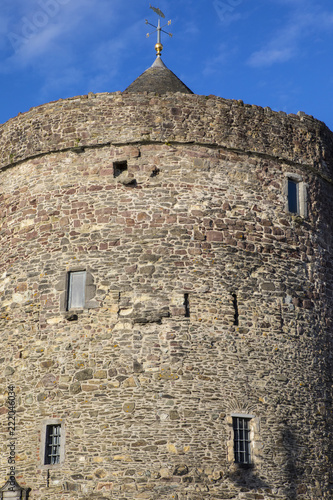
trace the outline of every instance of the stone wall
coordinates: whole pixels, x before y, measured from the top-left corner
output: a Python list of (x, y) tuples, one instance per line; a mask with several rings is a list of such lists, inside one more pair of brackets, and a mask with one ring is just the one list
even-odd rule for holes
[(217, 97), (179, 94), (168, 94), (164, 96), (155, 96), (151, 94), (129, 94), (117, 92), (109, 94), (91, 94), (49, 103), (35, 108), (10, 120), (0, 127), (0, 165), (4, 167), (34, 156), (75, 147), (90, 146), (99, 146), (111, 143), (119, 145), (138, 142), (169, 142), (194, 143), (213, 146), (221, 146), (247, 154), (266, 155), (316, 168), (331, 179), (332, 173), (328, 164), (332, 159), (333, 145), (332, 134), (324, 124), (303, 113), (296, 115), (288, 115), (283, 112), (275, 113), (268, 108), (246, 105), (241, 101), (232, 101)]
[[(9, 121), (1, 128), (0, 146), (3, 169), (1, 173), (0, 323), (2, 343), (0, 388), (1, 440), (0, 468), (4, 484), (8, 477), (7, 385), (14, 384), (17, 397), (16, 474), (19, 484), (32, 488), (31, 500), (146, 499), (301, 499), (330, 499), (332, 483), (331, 410), (332, 336), (332, 135), (324, 125), (306, 116), (288, 116), (214, 97), (101, 94), (47, 104)], [(232, 413), (251, 414), (252, 467), (245, 469), (233, 463)], [(66, 272), (84, 268), (90, 275), (89, 305), (81, 311), (65, 312)], [(48, 421), (62, 422), (65, 435), (65, 460), (60, 465), (44, 466), (41, 445)], [(297, 217), (286, 210), (286, 184), (289, 174), (299, 174), (307, 187), (308, 218)], [(126, 161), (128, 169), (114, 177), (115, 163)]]

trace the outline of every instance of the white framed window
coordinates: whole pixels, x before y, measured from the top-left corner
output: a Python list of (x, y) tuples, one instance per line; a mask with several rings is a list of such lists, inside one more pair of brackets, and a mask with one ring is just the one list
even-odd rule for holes
[(292, 214), (298, 215), (302, 217), (307, 217), (307, 187), (300, 175), (293, 173), (286, 173), (285, 193), (286, 197), (286, 211)]
[(68, 274), (68, 282), (67, 305), (67, 310), (76, 309), (83, 309), (85, 305), (85, 295), (86, 275), (86, 271), (70, 271)]
[(94, 278), (89, 268), (74, 268), (60, 273), (59, 280), (55, 285), (55, 289), (60, 292), (60, 310), (69, 317), (78, 316), (75, 313), (79, 311), (98, 308), (100, 306), (99, 302), (95, 299), (96, 293), (96, 286), (94, 283)]

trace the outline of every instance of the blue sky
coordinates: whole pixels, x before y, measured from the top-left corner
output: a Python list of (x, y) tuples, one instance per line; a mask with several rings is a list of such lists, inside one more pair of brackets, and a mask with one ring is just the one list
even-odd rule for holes
[[(172, 31), (173, 37), (163, 36), (162, 42), (164, 46), (162, 57), (165, 64), (197, 94), (212, 94), (291, 113), (303, 111), (323, 121), (333, 130), (333, 0), (151, 0), (154, 7), (159, 7), (173, 23), (165, 29)], [(146, 34), (151, 28), (145, 25), (146, 18), (153, 24), (157, 24), (157, 16), (149, 7), (149, 1), (136, 0), (2, 0), (0, 23), (0, 68), (1, 90), (0, 123), (32, 107), (49, 101), (92, 92), (111, 92), (124, 89), (140, 74), (152, 64), (155, 58), (155, 35), (147, 39)]]

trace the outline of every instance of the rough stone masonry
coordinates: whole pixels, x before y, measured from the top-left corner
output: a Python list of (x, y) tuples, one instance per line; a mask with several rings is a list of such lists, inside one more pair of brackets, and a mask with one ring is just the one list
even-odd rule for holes
[[(108, 93), (71, 98), (37, 107), (0, 126), (1, 197), (0, 296), (1, 353), (0, 402), (0, 468), (3, 485), (9, 477), (8, 386), (16, 387), (16, 480), (23, 488), (31, 488), (29, 499), (36, 500), (159, 500), (284, 499), (311, 500), (332, 498), (332, 308), (333, 135), (325, 126), (307, 115), (289, 115), (212, 96)], [(251, 463), (247, 467), (235, 462), (233, 416), (249, 415)], [(84, 305), (80, 308), (68, 308), (68, 279), (76, 271), (85, 271)], [(296, 179), (303, 190), (304, 213), (292, 213), (288, 210), (287, 179)], [(49, 428), (61, 428), (59, 462), (48, 464), (45, 458)]]

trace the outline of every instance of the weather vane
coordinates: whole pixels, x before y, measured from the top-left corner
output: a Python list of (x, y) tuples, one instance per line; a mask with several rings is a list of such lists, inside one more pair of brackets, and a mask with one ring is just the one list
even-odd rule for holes
[(163, 26), (161, 26), (160, 19), (161, 18), (165, 18), (165, 16), (161, 10), (150, 5), (150, 8), (159, 16), (158, 21), (158, 25), (156, 26), (150, 23), (146, 18), (145, 23), (152, 26), (157, 29), (151, 33), (147, 33), (147, 38), (154, 33), (157, 32), (157, 42), (155, 46), (157, 56), (160, 56), (163, 48), (163, 46), (161, 42), (161, 33), (162, 31), (171, 37), (172, 37), (172, 34), (165, 31), (162, 28), (171, 24), (171, 20), (170, 20)]

